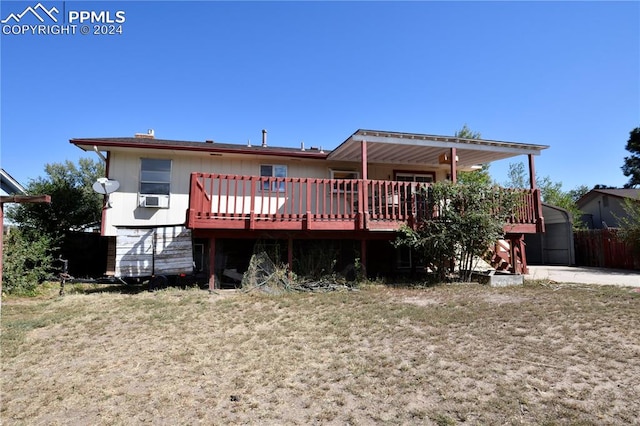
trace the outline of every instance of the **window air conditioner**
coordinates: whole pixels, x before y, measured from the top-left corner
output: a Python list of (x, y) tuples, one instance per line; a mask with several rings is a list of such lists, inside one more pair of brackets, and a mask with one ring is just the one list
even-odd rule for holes
[(140, 194), (139, 199), (139, 206), (147, 208), (169, 208), (169, 195), (158, 195)]

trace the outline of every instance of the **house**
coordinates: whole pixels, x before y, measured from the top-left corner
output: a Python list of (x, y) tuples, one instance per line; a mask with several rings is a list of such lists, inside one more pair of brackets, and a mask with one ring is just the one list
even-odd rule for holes
[(619, 227), (619, 218), (626, 216), (624, 208), (625, 200), (628, 199), (640, 200), (640, 189), (593, 189), (580, 198), (576, 203), (578, 208), (584, 213), (582, 217), (583, 221), (589, 229), (615, 228)]
[(24, 187), (7, 172), (4, 169), (0, 168), (0, 195), (25, 195), (26, 191)]
[[(6, 171), (2, 168), (0, 168), (0, 196), (6, 196), (10, 195), (17, 196), (26, 195), (26, 191), (24, 187)], [(3, 226), (2, 231), (5, 232), (8, 228), (13, 225), (8, 219), (6, 221), (4, 218), (4, 211), (0, 211), (0, 217), (2, 218)], [(5, 228), (5, 222), (7, 223)]]
[[(193, 268), (206, 275), (211, 288), (216, 287), (224, 270), (244, 271), (255, 241), (277, 245), (288, 265), (292, 267), (295, 253), (316, 247), (321, 242), (335, 242), (339, 252), (338, 267), (357, 259), (370, 275), (383, 275), (415, 267), (411, 253), (393, 248), (389, 243), (403, 224), (412, 225), (420, 214), (417, 186), (447, 179), (456, 182), (459, 170), (475, 170), (481, 164), (522, 155), (528, 156), (530, 182), (535, 182), (534, 157), (548, 146), (509, 142), (384, 131), (358, 130), (331, 151), (319, 147), (276, 147), (268, 144), (265, 129), (260, 144), (232, 144), (213, 141), (181, 141), (157, 139), (151, 129), (148, 134), (137, 134), (133, 137), (71, 139), (70, 143), (88, 152), (96, 152), (106, 163), (107, 179), (104, 189), (112, 182), (117, 191), (107, 195), (101, 231), (110, 241), (108, 268), (111, 274), (130, 277), (168, 274)], [(539, 190), (534, 187), (519, 190), (521, 205), (506, 228), (511, 271), (525, 272), (524, 234), (544, 232), (544, 225)]]

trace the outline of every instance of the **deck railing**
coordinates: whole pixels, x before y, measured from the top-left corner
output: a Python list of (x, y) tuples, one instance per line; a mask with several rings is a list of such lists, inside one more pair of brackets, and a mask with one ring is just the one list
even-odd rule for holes
[[(410, 225), (423, 214), (424, 205), (417, 189), (421, 183), (380, 180), (264, 177), (200, 173), (192, 173), (191, 178), (190, 199), (188, 226), (192, 228), (221, 229), (270, 229), (295, 230), (314, 229), (337, 230), (395, 230), (405, 223)], [(535, 224), (540, 216), (537, 205), (539, 194), (534, 190), (518, 190), (518, 196), (521, 200), (511, 219), (510, 224)]]

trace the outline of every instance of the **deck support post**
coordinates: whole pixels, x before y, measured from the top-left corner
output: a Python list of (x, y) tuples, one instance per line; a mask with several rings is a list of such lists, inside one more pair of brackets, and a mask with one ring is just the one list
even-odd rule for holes
[(510, 245), (510, 252), (509, 254), (511, 267), (510, 268), (510, 272), (517, 274), (527, 274), (528, 270), (524, 240), (524, 234), (519, 234), (515, 235), (510, 235), (509, 239)]
[(216, 240), (214, 236), (209, 239), (209, 290), (210, 292), (216, 289), (216, 282), (215, 269), (216, 255), (215, 257), (216, 249)]
[(361, 240), (360, 261), (361, 272), (362, 277), (367, 277), (367, 242), (366, 238)]
[(288, 275), (289, 279), (293, 278), (292, 277), (293, 254), (293, 238), (289, 236), (288, 241), (288, 247), (287, 251), (288, 259), (287, 258), (288, 265), (287, 263)]

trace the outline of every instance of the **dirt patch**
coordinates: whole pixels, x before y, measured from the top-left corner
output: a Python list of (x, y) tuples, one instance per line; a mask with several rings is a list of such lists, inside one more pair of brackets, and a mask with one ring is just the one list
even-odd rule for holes
[(432, 306), (441, 304), (442, 302), (439, 300), (422, 297), (412, 296), (414, 297), (407, 297), (403, 299), (402, 298), (402, 302), (424, 307), (427, 306)]
[(8, 301), (2, 306), (2, 424), (134, 424), (138, 423), (363, 424), (633, 424), (640, 416), (637, 400), (640, 395), (640, 294), (618, 289), (550, 289), (542, 286), (501, 289), (468, 285), (415, 290), (374, 287), (355, 292), (270, 296), (247, 294), (211, 294), (196, 290), (173, 290), (134, 294), (94, 293), (27, 301)]

